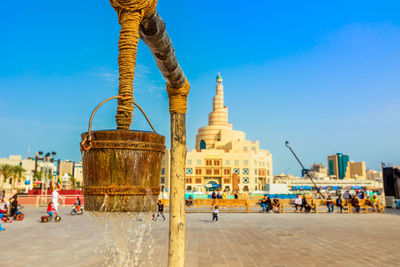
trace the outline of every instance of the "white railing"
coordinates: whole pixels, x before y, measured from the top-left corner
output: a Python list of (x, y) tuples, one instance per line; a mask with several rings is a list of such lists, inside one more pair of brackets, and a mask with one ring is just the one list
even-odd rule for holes
[[(34, 207), (47, 206), (51, 201), (51, 195), (43, 196), (45, 195), (19, 195), (18, 198), (18, 203), (23, 206), (36, 206)], [(77, 199), (77, 197), (79, 197), (81, 201), (82, 206), (84, 201), (83, 195), (68, 195), (66, 196), (62, 196), (61, 195), (62, 199), (59, 199), (59, 204), (62, 206), (72, 206), (75, 202)]]

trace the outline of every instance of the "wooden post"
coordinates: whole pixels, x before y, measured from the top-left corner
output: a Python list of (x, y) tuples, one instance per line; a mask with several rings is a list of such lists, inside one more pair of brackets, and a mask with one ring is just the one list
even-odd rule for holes
[(171, 166), (170, 189), (170, 213), (169, 236), (169, 243), (168, 266), (179, 267), (183, 267), (185, 263), (185, 179), (186, 147), (186, 129), (185, 114), (175, 113), (171, 113)]

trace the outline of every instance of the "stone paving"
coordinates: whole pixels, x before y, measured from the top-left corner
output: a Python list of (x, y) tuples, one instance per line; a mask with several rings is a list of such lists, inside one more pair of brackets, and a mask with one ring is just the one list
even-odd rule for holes
[[(365, 266), (400, 266), (400, 212), (389, 211), (384, 214), (259, 214), (220, 214), (219, 223), (211, 223), (211, 214), (187, 214), (187, 240), (186, 267), (205, 266)], [(87, 213), (81, 216), (70, 216), (70, 208), (62, 208), (60, 212), (63, 220), (59, 223), (40, 223), (39, 217), (44, 214), (45, 208), (24, 208), (25, 221), (3, 224), (7, 231), (0, 232), (0, 258), (1, 266), (103, 266), (108, 265), (123, 266), (123, 264), (113, 261), (106, 261), (104, 255), (110, 253), (100, 249), (105, 232), (109, 234), (97, 218)], [(151, 231), (146, 233), (141, 240), (133, 240), (131, 246), (135, 246), (135, 254), (139, 256), (138, 266), (167, 266), (168, 217), (167, 220), (146, 224), (151, 226)], [(142, 242), (143, 247), (136, 246), (138, 242)]]

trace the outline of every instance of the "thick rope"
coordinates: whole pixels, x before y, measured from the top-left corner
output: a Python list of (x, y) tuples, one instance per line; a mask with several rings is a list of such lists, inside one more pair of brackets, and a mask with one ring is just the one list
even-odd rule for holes
[(118, 58), (119, 68), (119, 95), (123, 97), (118, 99), (118, 104), (116, 117), (117, 129), (129, 129), (132, 121), (132, 116), (133, 108), (132, 104), (133, 98), (133, 84), (136, 62), (137, 47), (139, 40), (139, 26), (143, 17), (147, 17), (155, 11), (157, 0), (110, 0), (111, 4), (118, 14), (119, 22), (121, 26), (119, 41), (119, 54)]
[(188, 81), (186, 80), (184, 85), (180, 88), (173, 88), (168, 85), (168, 83), (166, 83), (167, 91), (169, 99), (169, 110), (171, 114), (176, 113), (186, 114), (187, 108), (187, 97), (189, 93), (190, 89), (190, 85)]

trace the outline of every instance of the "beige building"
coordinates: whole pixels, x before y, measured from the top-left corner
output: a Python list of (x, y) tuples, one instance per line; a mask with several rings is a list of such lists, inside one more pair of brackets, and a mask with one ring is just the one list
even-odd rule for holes
[[(7, 164), (13, 166), (19, 165), (25, 170), (20, 179), (17, 177), (7, 177), (6, 181), (3, 185), (3, 179), (1, 179), (1, 189), (7, 192), (11, 190), (11, 185), (14, 184), (14, 187), (19, 191), (26, 191), (33, 188), (34, 183), (35, 179), (34, 180), (35, 172), (35, 158), (30, 158), (22, 159), (22, 156), (18, 155), (11, 155), (7, 158), (0, 158), (0, 165)], [(51, 177), (52, 173), (57, 170), (56, 165), (52, 162), (37, 161), (37, 171), (40, 171), (44, 175)]]
[(382, 172), (376, 171), (378, 170), (368, 169), (366, 172), (367, 181), (368, 180), (382, 180)]
[[(216, 94), (213, 100), (213, 110), (208, 117), (208, 125), (200, 128), (196, 136), (196, 142), (195, 149), (187, 152), (186, 173), (186, 189), (196, 191), (208, 191), (214, 189), (219, 189), (231, 192), (251, 192), (264, 189), (266, 183), (272, 182), (272, 156), (269, 151), (261, 149), (258, 141), (252, 141), (246, 140), (244, 132), (233, 130), (232, 124), (228, 123), (228, 109), (224, 104), (224, 93), (222, 76), (218, 74), (217, 79)], [(161, 177), (161, 185), (164, 190), (169, 187), (170, 168), (170, 154), (168, 150), (163, 161)]]
[(62, 178), (63, 182), (63, 188), (68, 189), (72, 189), (73, 187), (70, 178), (73, 177), (77, 180), (75, 180), (75, 185), (76, 187), (80, 187), (82, 185), (83, 181), (82, 166), (82, 162), (75, 162), (68, 160), (66, 161), (59, 161), (59, 174)]
[[(12, 155), (7, 158), (0, 158), (0, 165), (7, 164), (13, 166), (20, 165), (25, 171), (20, 178), (11, 176), (7, 177), (5, 184), (3, 181), (4, 177), (0, 174), (0, 183), (1, 191), (10, 191), (13, 183), (15, 188), (19, 191), (26, 191), (34, 188), (35, 180), (35, 158), (30, 158), (22, 159), (22, 156), (18, 155)], [(72, 174), (81, 185), (83, 180), (82, 169), (82, 162), (75, 163), (71, 161), (59, 161), (57, 166), (57, 161), (52, 162), (40, 160), (37, 161), (37, 171), (42, 173), (43, 180), (48, 179), (48, 186), (52, 180), (54, 172), (58, 171), (61, 177), (66, 177), (66, 174)], [(68, 179), (63, 179), (63, 188), (69, 189), (70, 181), (69, 183), (69, 176)]]
[(366, 163), (363, 161), (359, 162), (355, 162), (351, 161), (350, 160), (348, 168), (350, 172), (350, 178), (359, 179), (365, 180), (367, 178), (366, 171)]

